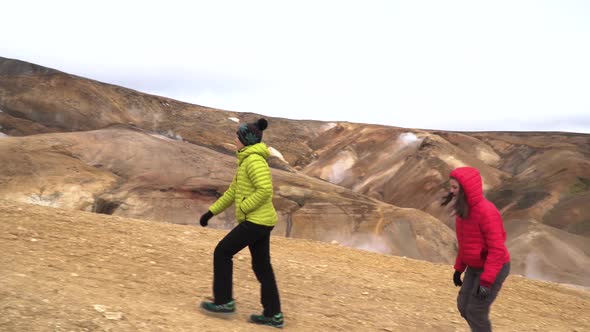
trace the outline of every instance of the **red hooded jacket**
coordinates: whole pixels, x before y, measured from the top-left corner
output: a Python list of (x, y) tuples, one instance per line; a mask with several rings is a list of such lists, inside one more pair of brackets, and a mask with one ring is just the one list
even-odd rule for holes
[(486, 199), (483, 195), (482, 179), (478, 170), (471, 167), (459, 167), (451, 172), (450, 176), (458, 181), (464, 192), (469, 208), (468, 218), (463, 219), (458, 216), (456, 218), (456, 232), (458, 243), (458, 253), (454, 267), (458, 271), (463, 272), (467, 266), (475, 268), (484, 268), (480, 278), (480, 284), (488, 287), (492, 285), (503, 265), (510, 261), (510, 255), (505, 245), (506, 235), (501, 216), (495, 205)]

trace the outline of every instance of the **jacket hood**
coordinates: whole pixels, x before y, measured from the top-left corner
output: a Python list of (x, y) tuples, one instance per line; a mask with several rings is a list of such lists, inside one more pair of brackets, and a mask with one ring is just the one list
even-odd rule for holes
[(480, 173), (476, 168), (470, 167), (460, 167), (453, 170), (449, 175), (454, 178), (458, 181), (462, 188), (464, 192), (469, 206), (472, 206), (480, 202), (483, 198), (483, 192), (482, 179)]
[(255, 143), (257, 144), (250, 145), (245, 147), (237, 152), (238, 162), (238, 164), (241, 164), (244, 159), (253, 154), (257, 154), (261, 156), (265, 159), (266, 159), (270, 156), (270, 152), (268, 148), (265, 143)]

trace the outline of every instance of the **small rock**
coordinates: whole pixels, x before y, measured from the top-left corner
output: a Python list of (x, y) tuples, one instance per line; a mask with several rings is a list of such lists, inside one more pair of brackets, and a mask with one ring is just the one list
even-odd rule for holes
[(244, 259), (244, 257), (242, 256), (238, 256), (238, 260), (241, 261), (245, 260)]
[(339, 245), (339, 242), (335, 240), (332, 240), (330, 243), (333, 245)]
[(76, 273), (71, 273), (70, 275), (73, 277), (77, 277), (80, 276)]
[(33, 242), (37, 242), (38, 240), (34, 238), (31, 238), (30, 241)]
[(156, 262), (154, 261), (150, 261), (150, 264), (156, 264)]
[(123, 314), (120, 312), (104, 312), (103, 314), (105, 318), (109, 319), (110, 320), (119, 320), (123, 318)]
[(93, 305), (94, 309), (97, 311), (102, 313), (106, 311), (106, 306), (98, 304), (94, 304), (96, 305)]
[(362, 295), (367, 295), (370, 293), (366, 292), (363, 292)]

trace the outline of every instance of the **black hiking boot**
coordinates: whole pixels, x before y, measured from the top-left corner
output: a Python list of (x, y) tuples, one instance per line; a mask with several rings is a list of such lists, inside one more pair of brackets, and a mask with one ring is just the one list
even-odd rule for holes
[(272, 326), (278, 328), (282, 328), (284, 325), (283, 313), (279, 313), (271, 317), (267, 317), (263, 315), (251, 315), (250, 318), (251, 322), (258, 324)]

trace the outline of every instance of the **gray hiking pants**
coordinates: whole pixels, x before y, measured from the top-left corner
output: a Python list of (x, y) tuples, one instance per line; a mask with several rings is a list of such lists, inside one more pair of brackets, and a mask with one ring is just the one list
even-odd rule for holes
[(488, 332), (493, 330), (489, 318), (490, 307), (497, 296), (510, 270), (510, 262), (506, 262), (499, 272), (494, 283), (491, 287), (491, 293), (486, 300), (481, 300), (475, 296), (480, 284), (480, 279), (483, 269), (477, 269), (468, 267), (464, 275), (463, 283), (460, 289), (457, 299), (457, 303), (458, 309), (461, 315), (468, 323), (472, 332)]

